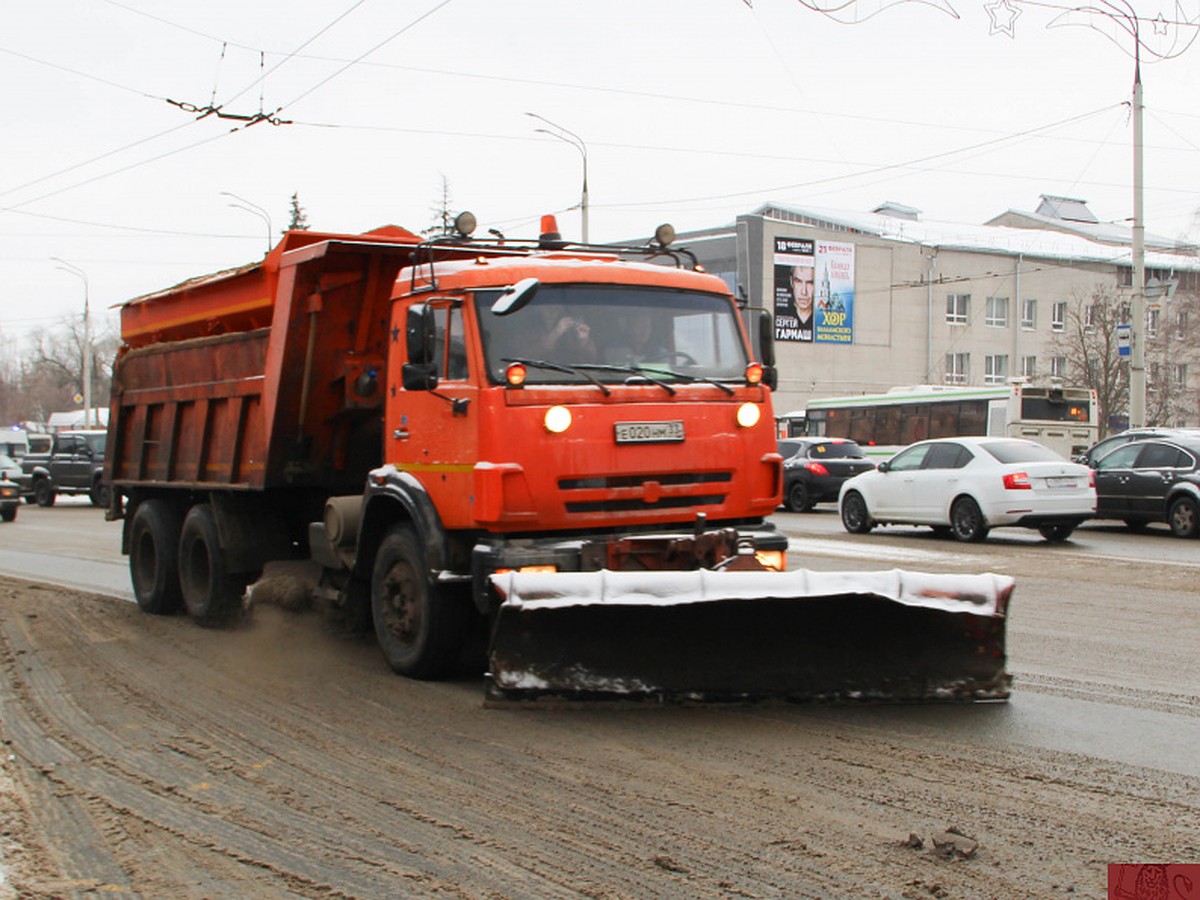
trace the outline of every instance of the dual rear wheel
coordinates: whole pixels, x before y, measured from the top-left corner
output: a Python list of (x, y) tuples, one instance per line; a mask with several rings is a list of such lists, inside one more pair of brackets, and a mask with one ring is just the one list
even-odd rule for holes
[(241, 611), (246, 579), (227, 573), (221, 552), (215, 514), (209, 504), (197, 504), (181, 519), (175, 507), (159, 498), (142, 502), (137, 508), (130, 525), (129, 553), (132, 584), (138, 605), (144, 612), (160, 615), (174, 614), (184, 607), (197, 623), (206, 626), (221, 626), (233, 620)]

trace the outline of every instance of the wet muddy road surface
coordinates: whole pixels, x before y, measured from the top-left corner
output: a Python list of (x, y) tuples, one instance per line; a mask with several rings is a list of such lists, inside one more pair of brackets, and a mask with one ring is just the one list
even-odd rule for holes
[[(1045, 547), (987, 543), (970, 550), (1019, 580), (1009, 627), (1010, 668), (1017, 681), (1010, 703), (960, 707), (483, 708), (479, 678), (424, 684), (392, 676), (370, 640), (339, 635), (316, 615), (256, 605), (246, 625), (231, 631), (202, 630), (183, 617), (153, 618), (122, 599), (0, 578), (0, 896), (285, 897), (1103, 897), (1108, 862), (1192, 862), (1200, 858), (1200, 664), (1196, 569), (1124, 562), (1112, 567), (1064, 554), (1047, 567)], [(945, 570), (962, 570), (947, 553)]]

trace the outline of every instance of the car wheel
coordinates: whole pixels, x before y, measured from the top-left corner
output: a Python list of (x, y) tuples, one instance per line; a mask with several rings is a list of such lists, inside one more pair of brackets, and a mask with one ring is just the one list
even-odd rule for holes
[(807, 484), (802, 481), (797, 480), (788, 488), (787, 507), (792, 512), (807, 512), (812, 510), (815, 504), (811, 499), (810, 492)]
[(412, 678), (432, 679), (449, 673), (457, 661), (466, 637), (467, 624), (462, 598), (445, 594), (443, 588), (429, 579), (423, 556), (414, 533), (407, 527), (397, 526), (386, 535), (377, 552), (371, 580), (372, 613), (377, 640), (389, 665), (394, 671)]
[(1200, 529), (1200, 504), (1195, 500), (1189, 497), (1179, 497), (1171, 504), (1168, 514), (1168, 523), (1173, 534), (1178, 537), (1195, 537)]
[(199, 624), (206, 627), (216, 627), (226, 625), (241, 613), (245, 583), (226, 572), (226, 561), (221, 551), (215, 514), (210, 504), (197, 504), (188, 511), (181, 530), (178, 555), (181, 593), (189, 615)]
[(14, 504), (7, 507), (0, 511), (0, 518), (5, 522), (12, 522), (17, 518), (18, 504)]
[(978, 542), (984, 540), (988, 533), (989, 529), (984, 522), (981, 511), (977, 503), (971, 497), (962, 497), (955, 502), (951, 510), (951, 531), (954, 538), (963, 542)]
[(137, 604), (143, 612), (158, 615), (169, 615), (177, 612), (183, 604), (179, 578), (178, 549), (181, 527), (178, 512), (163, 500), (152, 499), (139, 504), (134, 513), (129, 530), (129, 562), (132, 586)]
[(1045, 540), (1053, 542), (1058, 542), (1065, 541), (1073, 532), (1076, 526), (1075, 523), (1057, 523), (1039, 526), (1038, 531)]
[(857, 491), (851, 491), (842, 498), (841, 507), (841, 517), (844, 528), (850, 533), (863, 534), (870, 532), (874, 526), (864, 499)]
[(50, 507), (54, 505), (56, 498), (56, 493), (49, 481), (44, 478), (37, 481), (34, 486), (34, 498), (37, 505), (41, 507)]
[(93, 505), (99, 507), (104, 508), (108, 507), (111, 495), (110, 486), (98, 478), (93, 484), (89, 493), (90, 500)]

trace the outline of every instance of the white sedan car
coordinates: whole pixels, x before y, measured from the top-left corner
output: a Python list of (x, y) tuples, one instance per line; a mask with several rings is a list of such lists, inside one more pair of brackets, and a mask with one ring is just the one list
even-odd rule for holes
[(870, 471), (846, 480), (839, 493), (839, 509), (844, 527), (851, 533), (868, 533), (875, 525), (898, 524), (930, 525), (935, 532), (951, 535), (961, 541), (982, 541), (993, 526), (1035, 527), (1047, 541), (1064, 541), (1079, 523), (1095, 514), (1097, 499), (1093, 471), (1086, 466), (1067, 461), (1041, 444), (1022, 439), (987, 437), (966, 437), (928, 440), (911, 445)]

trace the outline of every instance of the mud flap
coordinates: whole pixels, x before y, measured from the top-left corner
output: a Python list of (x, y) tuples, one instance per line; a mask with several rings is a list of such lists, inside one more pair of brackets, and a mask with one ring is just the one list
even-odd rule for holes
[(937, 575), (901, 571), (837, 573), (819, 572), (728, 572), (703, 570), (687, 572), (506, 573), (492, 576), (492, 587), (502, 599), (490, 644), (486, 702), (491, 706), (513, 701), (636, 700), (666, 703), (747, 702), (775, 699), (793, 702), (910, 702), (1000, 700), (1008, 697), (1011, 678), (1005, 670), (1006, 611), (1014, 580), (1004, 575)]

